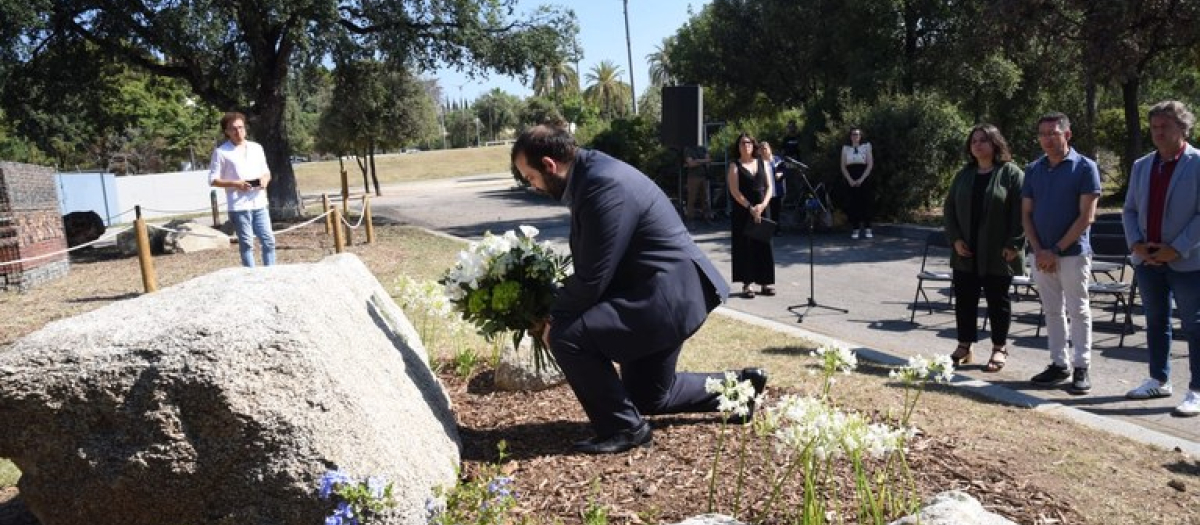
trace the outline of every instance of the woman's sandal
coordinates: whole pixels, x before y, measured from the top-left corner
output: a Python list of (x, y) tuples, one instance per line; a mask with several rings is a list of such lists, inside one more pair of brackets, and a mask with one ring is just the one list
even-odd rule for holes
[(983, 370), (986, 372), (997, 372), (1003, 369), (1007, 361), (1008, 356), (1008, 352), (1004, 346), (994, 346), (989, 360)]
[(755, 292), (751, 289), (750, 285), (745, 285), (742, 290), (743, 296), (746, 298), (751, 299), (755, 297)]
[(968, 364), (972, 363), (971, 345), (960, 343), (955, 350), (950, 356), (955, 366), (960, 366), (964, 364)]

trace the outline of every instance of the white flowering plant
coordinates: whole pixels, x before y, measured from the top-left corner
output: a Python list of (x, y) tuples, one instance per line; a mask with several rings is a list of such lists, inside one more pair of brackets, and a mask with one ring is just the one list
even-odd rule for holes
[[(512, 335), (514, 347), (518, 348), (527, 331), (542, 325), (548, 316), (559, 285), (571, 272), (570, 256), (556, 254), (548, 242), (538, 243), (535, 238), (540, 231), (534, 227), (522, 224), (519, 234), (512, 229), (499, 236), (486, 232), (482, 241), (472, 243), (459, 254), (455, 263), (439, 282), (453, 307), (490, 342), (505, 332)], [(533, 335), (534, 364), (539, 370), (553, 361), (538, 334)]]

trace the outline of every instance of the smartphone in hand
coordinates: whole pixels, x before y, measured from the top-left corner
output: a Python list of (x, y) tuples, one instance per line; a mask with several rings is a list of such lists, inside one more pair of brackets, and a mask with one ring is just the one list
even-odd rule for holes
[(250, 179), (245, 181), (251, 186), (254, 187), (261, 187), (261, 180), (259, 179)]

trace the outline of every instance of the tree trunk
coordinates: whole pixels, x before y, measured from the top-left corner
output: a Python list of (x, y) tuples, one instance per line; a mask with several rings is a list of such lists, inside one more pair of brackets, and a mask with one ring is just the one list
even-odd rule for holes
[(1098, 154), (1097, 133), (1096, 129), (1097, 113), (1097, 85), (1092, 75), (1088, 74), (1086, 79), (1085, 92), (1085, 107), (1084, 126), (1086, 130), (1085, 140), (1083, 142), (1083, 146), (1084, 154), (1096, 160)]
[(375, 159), (376, 149), (376, 141), (372, 140), (371, 142), (369, 159), (370, 165), (371, 178), (375, 188), (376, 197), (382, 195), (378, 178)]
[(368, 169), (369, 165), (367, 162), (367, 155), (369, 150), (364, 147), (364, 151), (356, 153), (356, 162), (362, 174), (364, 186), (364, 192), (369, 192), (370, 190)]
[(1128, 187), (1128, 181), (1133, 161), (1137, 159), (1141, 151), (1142, 137), (1138, 99), (1140, 86), (1140, 77), (1133, 76), (1121, 84), (1122, 92), (1124, 113), (1126, 128), (1126, 142), (1124, 154), (1122, 155), (1120, 168), (1122, 176), (1122, 182), (1120, 190), (1120, 194), (1124, 195)]
[(296, 179), (289, 158), (291, 151), (287, 136), (284, 119), (285, 98), (281, 92), (278, 94), (259, 98), (256, 102), (256, 121), (251, 124), (254, 136), (263, 147), (272, 179), (268, 189), (270, 212), (273, 219), (294, 219), (303, 215)]
[(905, 63), (903, 64), (902, 83), (906, 94), (915, 95), (915, 70), (917, 66), (918, 44), (918, 27), (920, 22), (917, 7), (913, 5), (913, 1), (905, 1), (902, 6), (904, 23), (904, 47)]

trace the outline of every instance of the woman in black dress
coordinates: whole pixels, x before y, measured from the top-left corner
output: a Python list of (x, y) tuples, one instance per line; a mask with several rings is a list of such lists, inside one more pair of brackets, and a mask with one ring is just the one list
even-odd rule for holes
[(727, 175), (727, 187), (733, 202), (731, 215), (732, 231), (732, 281), (743, 283), (742, 294), (747, 298), (756, 297), (751, 285), (758, 284), (763, 295), (774, 295), (775, 275), (773, 249), (769, 238), (765, 241), (758, 241), (745, 235), (745, 228), (750, 221), (760, 222), (769, 206), (772, 190), (765, 164), (758, 154), (757, 143), (749, 134), (743, 132), (736, 141), (737, 158), (730, 163)]

